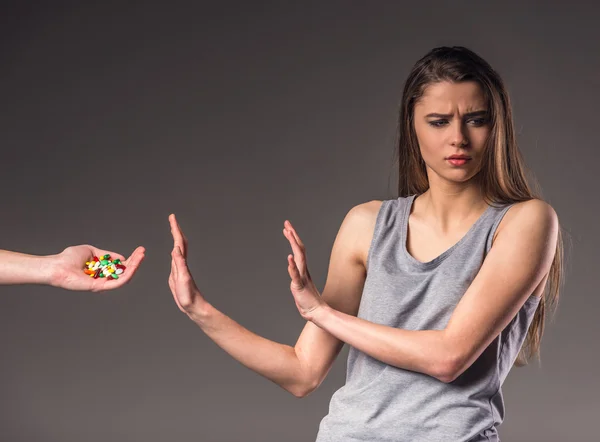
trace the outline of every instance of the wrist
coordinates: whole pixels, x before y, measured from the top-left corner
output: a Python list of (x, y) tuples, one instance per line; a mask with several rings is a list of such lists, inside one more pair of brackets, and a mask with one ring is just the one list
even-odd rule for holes
[(323, 302), (323, 304), (313, 311), (309, 320), (321, 328), (323, 328), (323, 326), (326, 322), (329, 317), (334, 313), (334, 309), (330, 307), (327, 303)]
[(186, 313), (191, 320), (201, 327), (205, 324), (216, 310), (216, 309), (205, 300), (194, 302), (186, 312)]
[(49, 255), (47, 256), (42, 256), (38, 257), (38, 262), (36, 266), (38, 270), (35, 283), (53, 286), (56, 287), (60, 276), (58, 271), (60, 267), (57, 263), (58, 255)]

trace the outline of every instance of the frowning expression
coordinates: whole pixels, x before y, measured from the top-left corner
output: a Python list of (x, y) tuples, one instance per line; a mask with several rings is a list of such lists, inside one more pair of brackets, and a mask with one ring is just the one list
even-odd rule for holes
[(481, 169), (481, 160), (491, 129), (489, 110), (484, 94), (479, 84), (471, 81), (455, 83), (444, 81), (427, 86), (422, 97), (416, 103), (414, 109), (414, 125), (422, 157), (427, 165), (429, 177), (433, 172), (443, 179), (456, 182), (465, 182), (472, 178)]

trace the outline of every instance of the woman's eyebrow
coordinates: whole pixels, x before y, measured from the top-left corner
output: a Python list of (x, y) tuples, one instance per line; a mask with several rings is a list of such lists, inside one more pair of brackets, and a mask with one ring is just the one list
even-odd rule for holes
[[(479, 116), (483, 116), (488, 114), (488, 110), (477, 110), (479, 111), (475, 111), (464, 114), (464, 117), (468, 118), (471, 117)], [(424, 116), (427, 118), (449, 118), (453, 116), (453, 114), (452, 114), (430, 113)]]

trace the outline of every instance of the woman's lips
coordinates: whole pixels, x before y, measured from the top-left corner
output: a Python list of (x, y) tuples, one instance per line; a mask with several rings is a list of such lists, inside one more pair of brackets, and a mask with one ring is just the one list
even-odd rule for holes
[(461, 166), (465, 164), (472, 159), (468, 158), (448, 158), (447, 161), (451, 164), (455, 166)]

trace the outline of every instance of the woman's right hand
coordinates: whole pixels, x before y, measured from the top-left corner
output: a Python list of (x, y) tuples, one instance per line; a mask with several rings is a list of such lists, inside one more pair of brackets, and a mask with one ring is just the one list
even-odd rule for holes
[(203, 296), (198, 289), (190, 272), (186, 262), (187, 254), (187, 240), (180, 228), (174, 214), (170, 214), (169, 220), (174, 243), (174, 247), (172, 252), (171, 271), (169, 278), (169, 285), (175, 301), (180, 310), (190, 316), (201, 311), (207, 304)]

